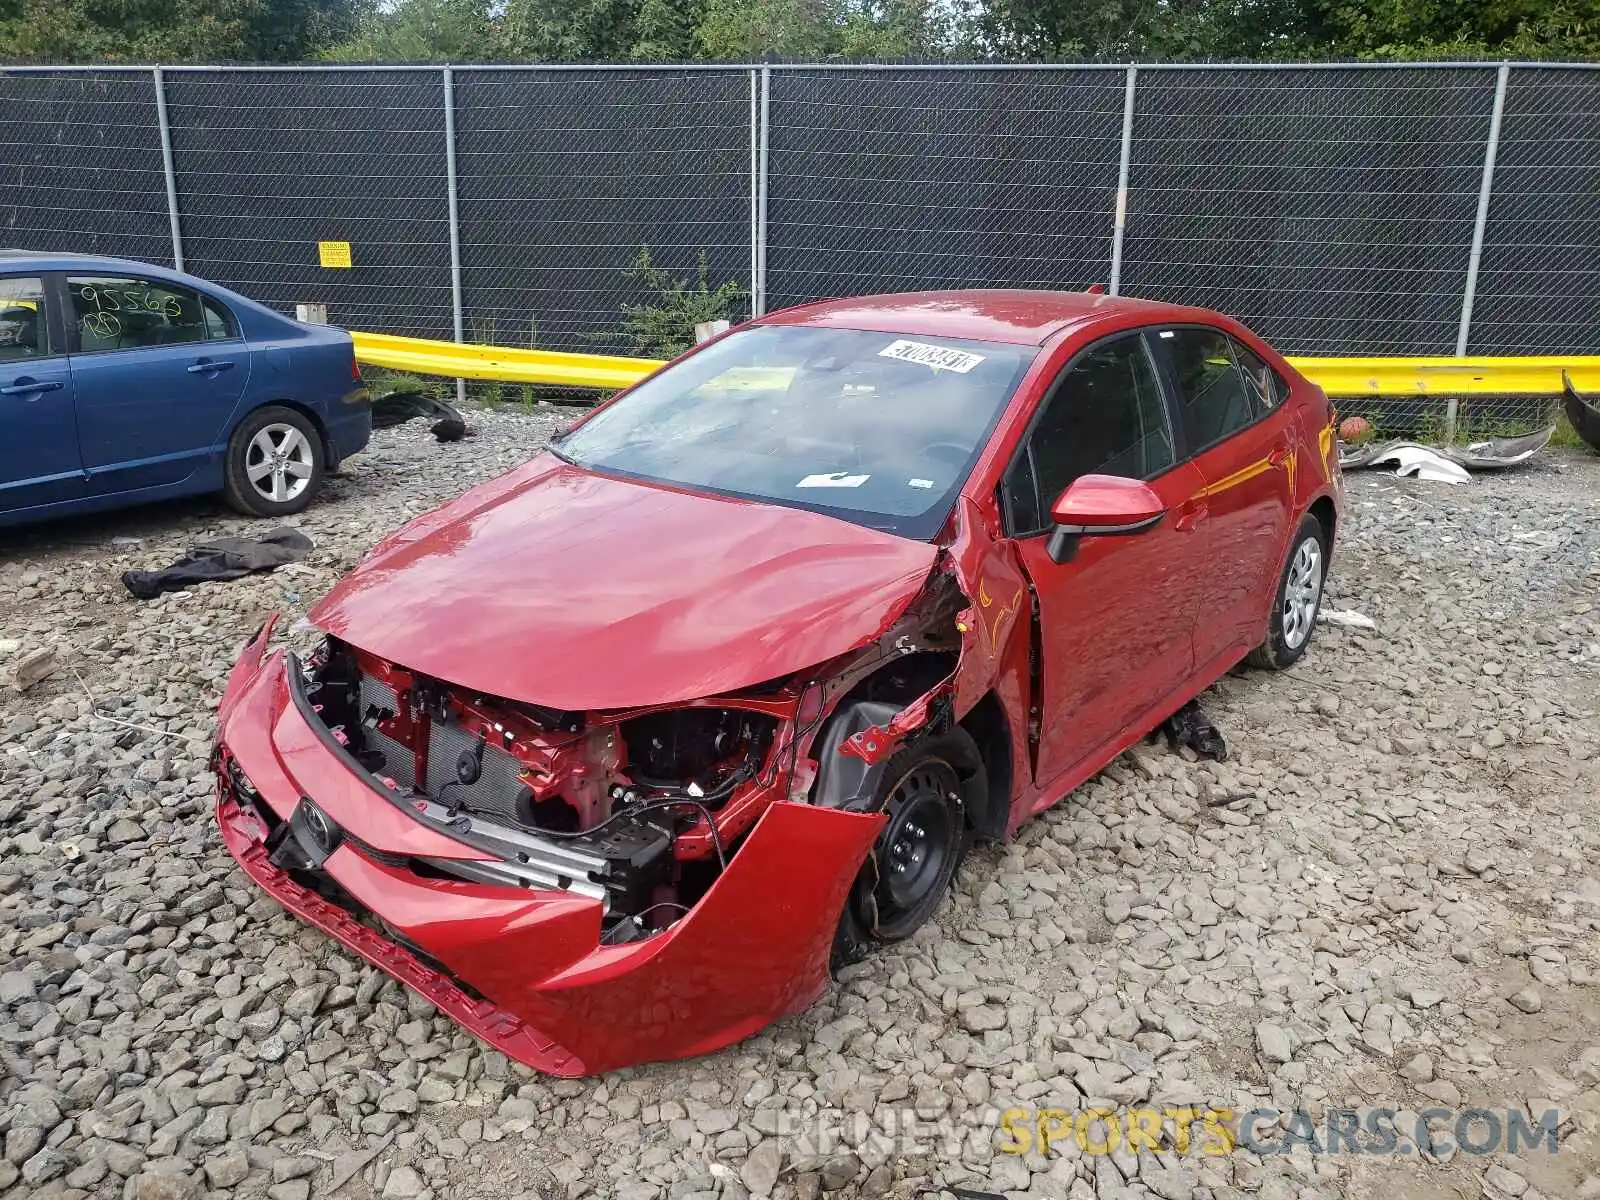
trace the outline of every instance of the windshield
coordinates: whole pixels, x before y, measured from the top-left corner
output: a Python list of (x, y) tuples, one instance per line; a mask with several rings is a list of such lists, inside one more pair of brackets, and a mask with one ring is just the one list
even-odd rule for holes
[(980, 450), (1037, 349), (1009, 344), (798, 326), (758, 326), (735, 333), (638, 386), (554, 444), (561, 455), (582, 466), (823, 512), (864, 525), (924, 541), (936, 535)]

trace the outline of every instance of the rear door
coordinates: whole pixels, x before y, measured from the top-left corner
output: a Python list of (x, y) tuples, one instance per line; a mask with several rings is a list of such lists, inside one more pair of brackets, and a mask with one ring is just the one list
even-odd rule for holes
[(69, 361), (61, 344), (60, 324), (51, 318), (46, 280), (37, 274), (0, 276), (0, 513), (79, 498), (86, 488), (78, 444)]
[(74, 325), (72, 371), (82, 455), (92, 493), (121, 492), (180, 482), (217, 461), (213, 453), (243, 395), (250, 368), (250, 355), (228, 311), (216, 301), (182, 285), (131, 276), (69, 274), (66, 278), (67, 312)]
[(1269, 366), (1224, 331), (1208, 326), (1188, 325), (1157, 329), (1154, 341), (1178, 404), (1184, 439), (1204, 482), (1202, 523), (1210, 565), (1196, 628), (1196, 663), (1203, 671), (1233, 662), (1261, 642), (1293, 510), (1294, 438), (1280, 399), (1286, 392)]
[[(1160, 720), (1163, 703), (1189, 680), (1194, 666), (1192, 632), (1205, 570), (1197, 532), (1185, 514), (1202, 481), (1194, 466), (1178, 463), (1170, 416), (1144, 335), (1136, 331), (1099, 342), (1076, 355), (1052, 386), (1001, 486), (1007, 526), (1037, 599), (1041, 629), (1038, 778), (1042, 786), (1088, 761), (1109, 757), (1118, 743), (1146, 731), (1145, 719)], [(1167, 504), (1167, 515), (1152, 528), (1130, 536), (1084, 537), (1073, 560), (1057, 564), (1047, 551), (1051, 507), (1067, 485), (1085, 474), (1105, 474), (1145, 480)]]

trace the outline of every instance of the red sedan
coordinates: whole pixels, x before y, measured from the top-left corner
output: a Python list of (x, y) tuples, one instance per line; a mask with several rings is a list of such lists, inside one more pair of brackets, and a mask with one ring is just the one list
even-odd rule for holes
[(813, 1001), (834, 965), (911, 934), (935, 912), (972, 838), (1004, 838), (1112, 760), (1240, 660), (1280, 669), (1299, 659), (1312, 636), (1342, 496), (1328, 399), (1252, 333), (1211, 311), (1084, 294), (971, 291), (836, 300), (775, 313), (705, 344), (597, 410), (531, 461), (388, 536), (311, 614), (327, 640), (308, 658), (268, 650), (270, 623), (247, 645), (222, 698), (217, 761), (221, 834), (245, 871), (282, 902), (518, 1060), (556, 1075), (577, 1075), (717, 1049)]

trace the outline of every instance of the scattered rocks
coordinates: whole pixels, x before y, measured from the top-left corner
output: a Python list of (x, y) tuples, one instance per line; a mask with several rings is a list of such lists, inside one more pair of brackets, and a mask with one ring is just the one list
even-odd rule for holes
[(19, 691), (25, 691), (54, 674), (57, 668), (57, 658), (55, 648), (50, 646), (42, 646), (24, 653), (11, 664), (11, 671), (15, 688)]
[(204, 1165), (204, 1171), (209, 1185), (214, 1188), (231, 1188), (242, 1182), (248, 1174), (250, 1169), (249, 1161), (244, 1151), (240, 1149), (230, 1149), (206, 1159)]
[[(1271, 1156), (1189, 1157), (1002, 1154), (998, 1140), (932, 1138), (910, 1156), (885, 1131), (891, 1113), (969, 1131), (1008, 1108), (1165, 1105), (1461, 1107), (1482, 1095), (1515, 1096), (1529, 1066), (1561, 1102), (1599, 1086), (1600, 835), (1586, 801), (1600, 790), (1600, 616), (1589, 590), (1600, 548), (1592, 511), (1600, 463), (1575, 457), (1447, 492), (1354, 475), (1328, 600), (1379, 618), (1379, 631), (1326, 625), (1294, 672), (1229, 674), (1205, 698), (1235, 753), (1220, 765), (1141, 745), (1003, 845), (977, 845), (927, 929), (844, 973), (811, 1009), (716, 1055), (573, 1082), (528, 1073), (262, 897), (221, 852), (212, 822), (208, 743), (216, 700), (238, 644), (272, 608), (299, 615), (386, 530), (531, 453), (556, 417), (540, 410), (476, 413), (477, 439), (442, 447), (423, 429), (385, 431), (298, 521), (319, 547), (291, 576), (262, 575), (140, 605), (120, 593), (119, 571), (169, 560), (202, 537), (257, 529), (205, 502), (105, 518), (104, 531), (25, 530), (0, 558), (6, 683), (28, 647), (51, 647), (86, 678), (102, 710), (143, 729), (98, 720), (64, 667), (22, 693), (0, 688), (0, 1193), (114, 1200), (337, 1196), (704, 1200), (908, 1195), (923, 1183), (1063, 1199), (1245, 1195), (1260, 1200), (1344, 1198), (1351, 1180)], [(1551, 1195), (1508, 1159), (1481, 1176), (1491, 1200)], [(1431, 1139), (1414, 1166), (1425, 1173), (1462, 1169)], [(1543, 1034), (1556, 1024), (1571, 1053), (1553, 1062)]]
[(1293, 1056), (1293, 1046), (1289, 1033), (1279, 1026), (1269, 1022), (1263, 1022), (1256, 1025), (1255, 1032), (1258, 1050), (1263, 1060), (1267, 1062), (1280, 1064), (1289, 1062)]
[(1523, 1012), (1531, 1014), (1540, 1012), (1543, 1007), (1543, 996), (1538, 988), (1530, 986), (1522, 989), (1508, 997), (1508, 1002)]
[(754, 1197), (770, 1197), (776, 1185), (782, 1164), (782, 1150), (775, 1140), (767, 1139), (759, 1143), (746, 1159), (740, 1170), (740, 1179)]

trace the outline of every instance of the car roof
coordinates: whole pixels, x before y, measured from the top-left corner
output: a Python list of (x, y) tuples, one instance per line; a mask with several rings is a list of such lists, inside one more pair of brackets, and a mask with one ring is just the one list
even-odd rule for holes
[(154, 263), (99, 255), (0, 248), (0, 273), (13, 272), (78, 271), (109, 275), (126, 274), (195, 288), (238, 309), (244, 307), (263, 317), (278, 321), (293, 321), (287, 315), (214, 281)]
[(146, 274), (154, 274), (171, 279), (190, 278), (183, 273), (158, 264), (107, 256), (76, 253), (0, 248), (0, 271), (11, 265), (24, 266), (33, 270), (114, 269), (135, 271)]
[(1208, 310), (1160, 302), (1082, 292), (1011, 289), (966, 289), (960, 290), (911, 292), (825, 300), (781, 310), (759, 318), (761, 324), (814, 326), (1037, 345), (1068, 329), (1099, 324), (1127, 324), (1130, 319), (1143, 322), (1216, 321), (1218, 315)]

